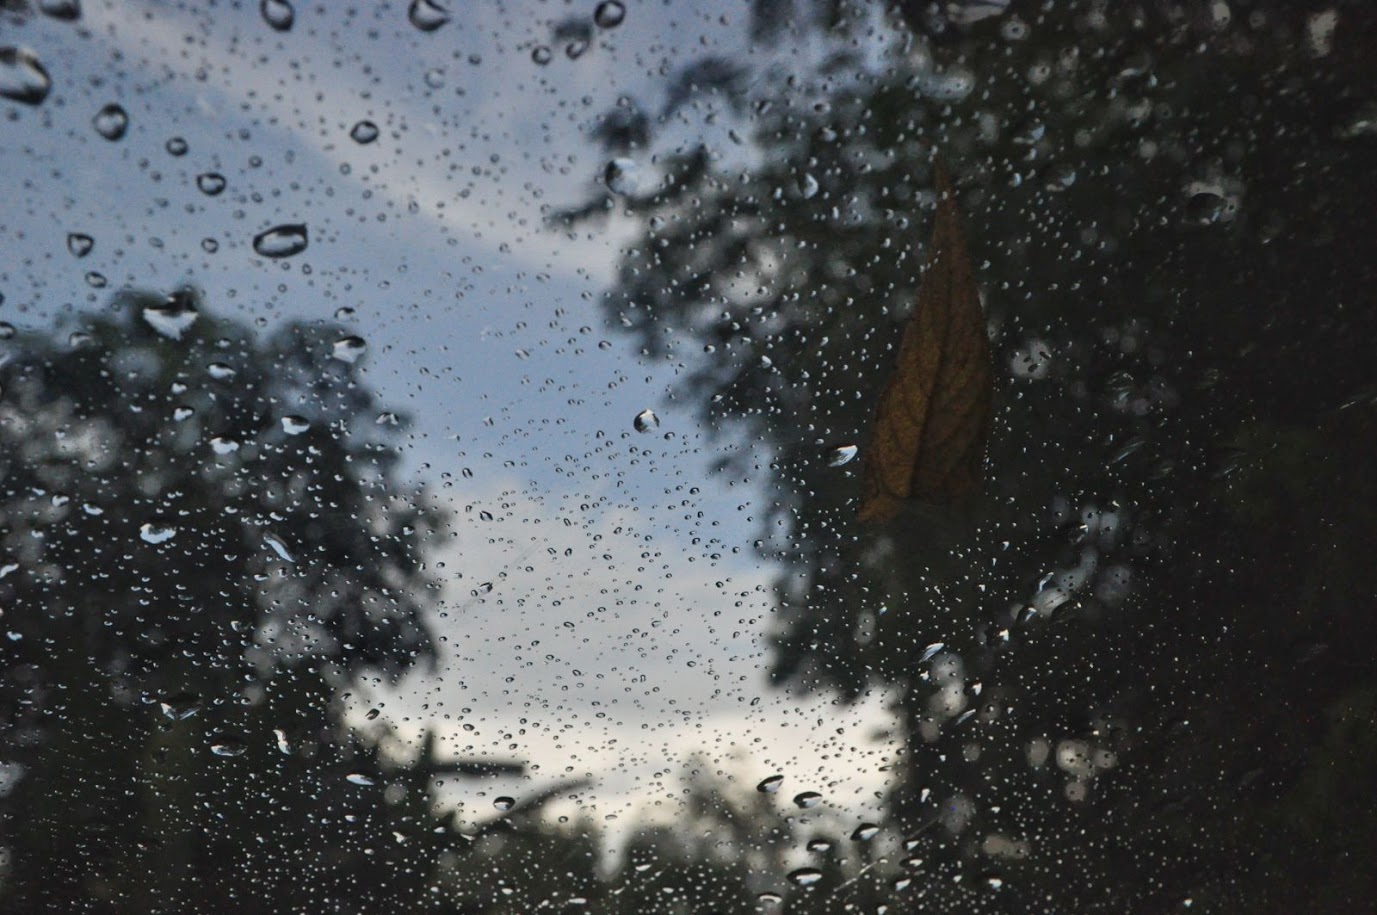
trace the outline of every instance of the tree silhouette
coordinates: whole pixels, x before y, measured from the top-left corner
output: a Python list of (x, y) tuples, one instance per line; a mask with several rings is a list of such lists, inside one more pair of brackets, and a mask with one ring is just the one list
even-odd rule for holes
[(376, 744), (353, 734), (344, 723), (340, 695), (362, 676), (391, 678), (434, 658), (423, 611), (436, 584), (422, 562), (426, 544), (441, 516), (421, 492), (397, 483), (393, 434), (353, 362), (356, 344), (343, 328), (324, 323), (293, 323), (268, 336), (204, 312), (196, 292), (185, 288), (168, 296), (139, 292), (118, 295), (109, 312), (85, 316), (67, 332), (7, 332), (0, 367), (0, 624), (5, 629), (0, 729), (8, 787), (0, 803), (6, 859), (0, 902), (7, 911), (189, 911), (220, 903), (240, 911), (383, 910), (423, 892), (436, 852), (427, 791), (392, 788), (377, 776), (388, 767)]
[[(1343, 4), (1341, 28), (1326, 38), (1310, 16), (1334, 5), (1255, 3), (1229, 20), (1208, 4), (1011, 4), (1004, 14), (970, 22), (942, 13), (962, 4), (898, 4), (897, 17), (880, 23), (859, 4), (820, 2), (757, 34), (764, 40), (812, 30), (830, 51), (816, 60), (785, 56), (738, 80), (752, 94), (719, 101), (720, 81), (696, 79), (694, 67), (670, 79), (664, 109), (628, 101), (601, 121), (593, 135), (610, 156), (633, 157), (659, 177), (639, 192), (611, 186), (559, 217), (569, 227), (618, 213), (640, 225), (604, 307), (646, 356), (675, 364), (687, 380), (672, 396), (698, 402), (705, 426), (758, 446), (735, 448), (736, 465), (770, 471), (772, 503), (759, 532), (764, 555), (781, 563), (773, 672), (778, 682), (856, 696), (876, 682), (898, 686), (906, 727), (902, 783), (891, 796), (889, 829), (922, 838), (928, 906), (993, 910), (1170, 911), (1185, 900), (1239, 910), (1319, 909), (1303, 888), (1324, 878), (1334, 900), (1367, 899), (1370, 879), (1322, 856), (1296, 852), (1296, 807), (1263, 801), (1301, 785), (1314, 822), (1340, 819), (1312, 808), (1326, 794), (1312, 776), (1323, 745), (1350, 761), (1361, 757), (1354, 741), (1326, 735), (1323, 710), (1351, 722), (1377, 673), (1363, 645), (1372, 628), (1360, 611), (1375, 582), (1353, 551), (1374, 536), (1364, 459), (1373, 442), (1368, 254), (1351, 240), (1371, 237), (1370, 130), (1363, 119), (1377, 24), (1370, 8)], [(865, 447), (875, 404), (918, 287), (932, 205), (931, 165), (939, 151), (953, 169), (1002, 379), (985, 495), (948, 511), (916, 507), (883, 527), (857, 525), (858, 475), (837, 446)], [(682, 143), (685, 86), (719, 119), (745, 109), (729, 136), (750, 146)], [(778, 20), (781, 3), (758, 3), (758, 24)], [(1348, 801), (1372, 796), (1371, 785), (1345, 785)], [(1344, 829), (1368, 847), (1371, 825)], [(1306, 645), (1328, 647), (1305, 669)]]

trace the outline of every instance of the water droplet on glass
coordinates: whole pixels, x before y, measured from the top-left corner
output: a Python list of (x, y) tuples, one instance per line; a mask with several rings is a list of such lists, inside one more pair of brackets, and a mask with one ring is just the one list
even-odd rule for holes
[(805, 867), (794, 870), (788, 874), (788, 879), (796, 885), (805, 887), (815, 885), (821, 881), (823, 877), (822, 871), (818, 869), (809, 867)]
[(823, 797), (819, 792), (803, 792), (795, 796), (793, 800), (798, 807), (805, 809), (815, 807), (822, 801)]
[(604, 171), (604, 180), (608, 188), (614, 193), (623, 196), (633, 194), (638, 190), (640, 178), (638, 165), (634, 160), (627, 158), (616, 158), (608, 163)]
[(351, 364), (356, 363), (365, 351), (367, 345), (363, 338), (353, 335), (342, 337), (333, 343), (332, 358)]
[(833, 447), (828, 453), (827, 458), (827, 466), (834, 467), (845, 465), (854, 459), (858, 453), (858, 447), (854, 445), (841, 445)]
[(510, 811), (515, 805), (514, 798), (506, 796), (496, 797), (493, 803), (494, 807), (499, 811), (504, 812)]
[(196, 321), (198, 314), (191, 296), (185, 293), (174, 293), (160, 303), (145, 306), (141, 312), (143, 319), (159, 334), (170, 339), (179, 340), (187, 329)]
[(364, 145), (374, 142), (378, 137), (380, 132), (377, 126), (374, 122), (367, 120), (362, 120), (353, 125), (350, 131), (350, 137), (357, 143)]
[(652, 431), (660, 425), (660, 421), (657, 415), (650, 409), (644, 410), (635, 417), (633, 424), (635, 431), (645, 433)]
[(175, 527), (150, 523), (146, 523), (141, 526), (140, 537), (144, 542), (155, 545), (163, 543), (173, 538), (177, 532)]
[(81, 14), (80, 0), (39, 0), (38, 6), (41, 12), (52, 18), (64, 21), (74, 21), (80, 18)]
[(809, 852), (821, 854), (830, 851), (834, 845), (830, 840), (821, 838), (816, 838), (811, 840), (807, 843), (806, 848)]
[(281, 418), (281, 424), (284, 432), (290, 435), (300, 435), (307, 431), (310, 427), (310, 422), (303, 417), (295, 415), (291, 415)]
[(180, 157), (185, 155), (189, 149), (189, 145), (185, 139), (181, 137), (173, 137), (168, 140), (165, 145), (165, 149), (167, 153), (175, 157)]
[(0, 96), (23, 104), (36, 105), (43, 103), (51, 88), (51, 79), (33, 51), (22, 47), (2, 47), (0, 51)]
[(983, 883), (989, 888), (993, 890), (1000, 890), (1004, 885), (1004, 881), (1002, 877), (996, 874), (987, 874), (982, 879)]
[(1201, 192), (1193, 195), (1187, 202), (1185, 210), (1186, 221), (1195, 225), (1209, 225), (1219, 221), (1224, 214), (1226, 204), (1224, 198), (1217, 194), (1208, 192)]
[(199, 190), (208, 196), (217, 196), (227, 187), (227, 181), (224, 176), (218, 173), (211, 172), (202, 174), (197, 177), (196, 182)]
[(192, 693), (180, 693), (160, 700), (159, 705), (164, 716), (172, 720), (184, 720), (197, 714), (203, 708), (203, 701), (200, 696)]
[(532, 50), (531, 57), (532, 61), (538, 65), (543, 66), (548, 65), (551, 61), (553, 57), (553, 51), (547, 46), (543, 45), (539, 45)]
[(182, 422), (188, 419), (196, 413), (193, 407), (183, 405), (177, 407), (173, 410), (172, 417), (175, 422)]
[(799, 183), (800, 192), (804, 199), (810, 199), (816, 196), (820, 188), (819, 184), (815, 177), (809, 173), (805, 173)]
[(126, 112), (120, 105), (111, 103), (101, 108), (93, 118), (92, 123), (98, 134), (108, 141), (119, 141), (125, 134), (128, 127), (128, 116)]
[(80, 258), (84, 257), (90, 253), (94, 245), (94, 241), (92, 237), (88, 235), (77, 233), (70, 233), (67, 237), (67, 247), (69, 252), (75, 257)]
[(594, 14), (594, 21), (599, 28), (609, 29), (617, 27), (625, 20), (625, 6), (617, 0), (604, 0), (597, 5)]
[(236, 372), (233, 368), (226, 364), (218, 362), (214, 362), (207, 365), (207, 371), (211, 378), (215, 380), (227, 380), (231, 379), (235, 376)]
[(852, 840), (857, 841), (868, 841), (878, 834), (880, 827), (874, 824), (867, 823), (863, 823), (854, 830), (851, 836)]
[(287, 736), (284, 730), (280, 729), (274, 729), (273, 732), (276, 739), (276, 744), (279, 752), (285, 755), (290, 755), (291, 749)]
[(426, 71), (423, 78), (426, 85), (432, 89), (440, 89), (444, 87), (445, 83), (445, 71), (440, 68), (433, 68)]
[(13, 338), (17, 332), (15, 327), (11, 324), (7, 322), (0, 322), (0, 340), (8, 340)]
[(756, 898), (759, 902), (767, 904), (777, 904), (783, 902), (783, 897), (777, 893), (766, 891), (758, 894)]
[(261, 0), (260, 7), (260, 13), (267, 24), (274, 30), (284, 32), (290, 30), (294, 23), (294, 10), (289, 0)]
[(240, 442), (223, 436), (215, 436), (210, 441), (211, 449), (218, 455), (227, 455), (238, 451), (240, 447)]
[(260, 255), (271, 258), (283, 258), (293, 256), (305, 250), (308, 245), (307, 227), (303, 224), (282, 224), (267, 230), (255, 236), (253, 240), (253, 248)]
[(373, 708), (366, 713), (366, 719), (370, 721), (376, 720), (381, 714), (379, 709)]
[(360, 786), (373, 786), (377, 782), (371, 777), (361, 773), (351, 773), (346, 776), (346, 780), (352, 784)]
[(295, 562), (294, 556), (290, 552), (283, 541), (274, 535), (270, 534), (265, 534), (263, 540), (284, 562)]
[(235, 757), (242, 756), (246, 750), (244, 742), (239, 738), (228, 735), (216, 735), (210, 745), (210, 751), (217, 756), (226, 757)]
[(424, 32), (433, 32), (448, 22), (450, 18), (448, 11), (442, 6), (432, 0), (412, 0), (408, 12), (408, 19), (414, 27)]
[(928, 645), (920, 656), (918, 663), (925, 663), (937, 655), (946, 645), (942, 642), (935, 642)]
[(571, 60), (575, 60), (582, 56), (587, 50), (589, 46), (589, 41), (581, 38), (570, 42), (565, 49), (566, 56)]
[(784, 780), (784, 776), (777, 774), (766, 778), (757, 784), (757, 791), (763, 793), (772, 794), (778, 791)]

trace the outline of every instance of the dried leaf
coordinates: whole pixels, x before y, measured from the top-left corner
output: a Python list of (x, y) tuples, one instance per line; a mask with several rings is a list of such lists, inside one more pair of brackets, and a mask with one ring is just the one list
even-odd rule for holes
[(981, 482), (984, 453), (991, 425), (993, 390), (992, 359), (981, 304), (950, 183), (939, 161), (936, 174), (939, 199), (929, 255), (915, 309), (904, 331), (895, 370), (880, 397), (870, 445), (864, 460), (859, 518), (863, 521), (885, 521), (897, 514), (904, 500), (913, 499), (929, 503), (944, 504), (976, 490)]

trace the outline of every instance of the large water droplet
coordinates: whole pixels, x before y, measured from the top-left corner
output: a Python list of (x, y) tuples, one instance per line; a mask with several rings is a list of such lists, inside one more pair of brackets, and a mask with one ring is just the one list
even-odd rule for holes
[(144, 542), (155, 545), (160, 544), (172, 539), (176, 534), (176, 528), (172, 526), (146, 523), (140, 527), (140, 537)]
[(303, 417), (295, 415), (291, 415), (282, 417), (281, 424), (283, 429), (286, 434), (295, 436), (305, 433), (310, 427), (310, 422)]
[(854, 841), (868, 841), (878, 834), (880, 827), (874, 824), (867, 823), (863, 823), (854, 830), (851, 837)]
[(43, 102), (51, 88), (51, 79), (33, 51), (22, 47), (2, 47), (0, 51), (0, 96), (23, 104), (37, 105)]
[(538, 45), (532, 50), (531, 57), (532, 61), (538, 65), (543, 66), (548, 65), (551, 61), (553, 57), (553, 53), (550, 47), (543, 45)]
[(623, 196), (633, 194), (637, 191), (640, 181), (640, 171), (639, 166), (634, 160), (627, 158), (617, 158), (610, 161), (604, 169), (604, 180), (608, 188), (614, 193)]
[(378, 138), (380, 132), (377, 126), (374, 122), (367, 120), (362, 120), (353, 125), (350, 132), (351, 139), (362, 145), (370, 144)]
[(804, 199), (810, 199), (816, 196), (819, 191), (820, 186), (816, 178), (810, 173), (805, 173), (799, 181), (799, 185), (800, 193)]
[(181, 693), (160, 699), (159, 705), (164, 716), (172, 720), (184, 720), (197, 714), (203, 708), (203, 701), (201, 697), (192, 693)]
[(216, 436), (210, 439), (211, 449), (218, 455), (226, 455), (234, 453), (240, 449), (241, 443), (237, 440), (222, 436)]
[(159, 334), (170, 339), (178, 340), (189, 327), (196, 321), (198, 314), (191, 295), (184, 292), (178, 292), (169, 296), (163, 302), (146, 306), (141, 311), (143, 319)]
[(210, 751), (217, 756), (228, 757), (235, 757), (242, 756), (247, 750), (243, 740), (235, 736), (222, 734), (214, 736), (210, 745)]
[(784, 776), (777, 774), (766, 778), (757, 784), (757, 791), (763, 793), (772, 794), (778, 791), (784, 780)]
[(354, 335), (350, 335), (335, 341), (332, 348), (332, 356), (336, 359), (351, 364), (356, 363), (366, 350), (367, 343), (362, 338)]
[(831, 850), (833, 846), (832, 841), (824, 838), (816, 838), (811, 840), (807, 843), (806, 848), (809, 852), (820, 854), (825, 853)]
[(815, 807), (822, 801), (823, 797), (819, 792), (802, 792), (794, 797), (794, 803), (799, 807), (805, 809)]
[(432, 0), (412, 0), (408, 12), (408, 18), (412, 25), (423, 32), (433, 32), (448, 22), (450, 18), (448, 11), (442, 6)]
[(507, 796), (501, 796), (494, 799), (493, 805), (498, 811), (505, 812), (510, 811), (515, 805), (515, 799)]
[(199, 190), (208, 196), (216, 196), (223, 192), (227, 185), (227, 179), (220, 173), (211, 172), (199, 175), (196, 180), (197, 185)]
[(70, 233), (67, 237), (67, 247), (70, 253), (75, 257), (80, 258), (84, 257), (90, 253), (94, 245), (94, 241), (91, 236), (79, 233)]
[(600, 28), (609, 29), (619, 26), (624, 20), (626, 12), (623, 4), (617, 0), (604, 0), (597, 5), (594, 14), (594, 21)]
[(822, 871), (816, 868), (806, 867), (794, 870), (788, 874), (788, 879), (797, 885), (806, 887), (815, 885), (821, 881), (823, 877)]
[(81, 17), (81, 7), (80, 0), (40, 0), (38, 6), (41, 12), (50, 17), (63, 21), (75, 21)]
[(263, 540), (284, 562), (294, 563), (295, 559), (282, 540), (273, 534), (265, 534)]
[(376, 784), (376, 780), (367, 775), (360, 773), (351, 773), (346, 776), (346, 780), (352, 784), (360, 786), (371, 786)]
[(835, 446), (828, 452), (827, 459), (828, 466), (833, 467), (843, 466), (855, 458), (859, 450), (857, 446), (848, 444)]
[(232, 379), (236, 374), (236, 370), (227, 364), (219, 362), (212, 362), (207, 367), (207, 371), (212, 379), (222, 381)]
[(253, 248), (260, 255), (271, 258), (283, 258), (293, 256), (305, 250), (308, 245), (308, 232), (305, 224), (282, 224), (267, 230), (255, 236), (253, 240)]
[(633, 427), (637, 432), (646, 433), (654, 430), (660, 425), (660, 421), (657, 415), (651, 409), (646, 409), (637, 415), (633, 422)]
[(165, 147), (166, 152), (175, 157), (180, 157), (185, 155), (189, 149), (189, 145), (185, 139), (181, 137), (172, 137), (166, 142)]
[(97, 133), (105, 139), (112, 142), (120, 140), (127, 131), (129, 120), (127, 113), (120, 105), (112, 103), (101, 108), (93, 118), (92, 123)]
[(260, 7), (260, 13), (267, 24), (276, 31), (286, 32), (290, 30), (294, 23), (294, 10), (291, 3), (286, 0), (261, 0)]

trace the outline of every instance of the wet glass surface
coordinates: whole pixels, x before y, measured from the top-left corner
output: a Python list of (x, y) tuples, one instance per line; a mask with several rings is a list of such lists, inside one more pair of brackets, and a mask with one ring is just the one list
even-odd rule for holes
[(1372, 619), (1377, 380), (1373, 367), (1377, 10), (1362, 2), (1044, 0), (656, 2), (191, 3), (0, 0), (0, 912), (870, 913), (1362, 912), (1377, 892), (1367, 860), (1377, 847), (1377, 678)]

